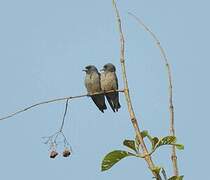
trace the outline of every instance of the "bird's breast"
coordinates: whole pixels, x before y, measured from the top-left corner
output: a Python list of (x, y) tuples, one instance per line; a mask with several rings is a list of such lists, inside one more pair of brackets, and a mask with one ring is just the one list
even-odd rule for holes
[(101, 76), (101, 89), (104, 91), (116, 90), (117, 88), (117, 82), (115, 73), (111, 72), (107, 72), (109, 73), (102, 73)]
[(91, 75), (86, 75), (85, 81), (85, 85), (88, 92), (89, 93), (94, 93), (99, 92), (101, 91), (100, 82), (100, 78), (98, 74), (89, 74)]

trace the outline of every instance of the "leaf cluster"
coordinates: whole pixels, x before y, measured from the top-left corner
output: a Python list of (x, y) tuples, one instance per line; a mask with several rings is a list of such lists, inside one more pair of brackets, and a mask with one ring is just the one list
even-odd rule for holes
[[(131, 151), (119, 150), (114, 150), (107, 154), (104, 158), (101, 165), (101, 170), (104, 171), (109, 170), (113, 166), (126, 157), (130, 157), (145, 158), (146, 156), (147, 155), (143, 154), (140, 152), (141, 148), (140, 144), (137, 140), (137, 138), (134, 140), (125, 139), (123, 142), (123, 145), (129, 148)], [(151, 144), (151, 149), (148, 155), (152, 155), (156, 150), (163, 146), (174, 145), (177, 149), (182, 150), (184, 149), (184, 145), (182, 144), (178, 144), (177, 142), (177, 138), (174, 136), (167, 136), (159, 138), (157, 137), (152, 137), (146, 130), (141, 132), (141, 136), (144, 138), (147, 138)], [(168, 179), (167, 178), (166, 174), (163, 168), (158, 166), (151, 170), (158, 174), (161, 172), (159, 171), (161, 171), (165, 180), (182, 180), (183, 178), (183, 176), (178, 176), (180, 177), (174, 176)]]

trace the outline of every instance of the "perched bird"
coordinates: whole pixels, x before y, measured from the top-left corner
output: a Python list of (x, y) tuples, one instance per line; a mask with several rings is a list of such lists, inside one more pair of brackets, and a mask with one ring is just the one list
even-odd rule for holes
[(95, 66), (91, 65), (87, 65), (89, 66), (86, 66), (84, 71), (86, 72), (85, 83), (85, 84), (88, 94), (90, 94), (91, 97), (96, 106), (98, 107), (101, 112), (104, 112), (105, 109), (107, 109), (105, 102), (105, 99), (104, 94), (92, 95), (91, 94), (103, 91), (101, 89), (100, 78), (100, 74)]
[[(117, 90), (118, 88), (118, 81), (115, 71), (116, 73), (116, 69), (114, 65), (110, 63), (104, 65), (102, 70), (100, 71), (104, 71), (101, 74), (101, 88), (104, 92), (113, 90)], [(119, 102), (119, 92), (110, 92), (105, 95), (109, 104), (114, 112), (118, 110), (121, 106)]]

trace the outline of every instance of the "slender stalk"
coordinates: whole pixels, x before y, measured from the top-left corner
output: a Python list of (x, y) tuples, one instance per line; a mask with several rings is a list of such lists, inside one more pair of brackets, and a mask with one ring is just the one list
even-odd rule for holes
[(120, 35), (120, 60), (122, 71), (124, 86), (124, 88), (125, 92), (124, 92), (127, 104), (129, 115), (130, 113), (130, 118), (134, 129), (138, 140), (143, 151), (143, 155), (145, 156), (145, 159), (151, 171), (155, 177), (157, 179), (161, 179), (160, 175), (151, 170), (154, 169), (155, 166), (152, 160), (151, 156), (150, 156), (145, 143), (142, 136), (141, 137), (141, 132), (133, 109), (132, 102), (130, 96), (128, 83), (126, 71), (125, 60), (125, 42), (123, 33), (122, 28), (121, 20), (118, 8), (117, 7), (115, 0), (113, 0), (113, 4), (117, 20), (119, 33)]
[(66, 101), (64, 114), (63, 117), (61, 126), (59, 131), (61, 132), (63, 129), (66, 115), (67, 114), (68, 106), (69, 99), (66, 100)]
[(105, 92), (99, 92), (91, 94), (86, 94), (74, 96), (70, 96), (59, 98), (49, 100), (40, 102), (27, 107), (23, 109), (19, 110), (4, 117), (0, 118), (0, 122), (2, 120), (8, 119), (17, 115), (33, 108), (37, 107), (41, 105), (52, 103), (60, 101), (75, 99), (91, 96), (91, 95), (104, 94), (111, 92), (115, 92), (116, 91), (120, 92), (124, 92), (124, 90), (113, 90), (115, 91), (111, 90), (113, 91), (108, 91), (104, 93)]
[[(138, 17), (131, 13), (129, 13), (146, 31), (150, 34), (156, 43), (156, 44), (160, 51), (160, 53), (165, 63), (165, 64), (167, 71), (168, 78), (168, 82), (169, 88), (168, 86), (169, 92), (169, 104), (170, 122), (170, 135), (175, 136), (174, 119), (174, 114), (173, 97), (172, 79), (172, 75), (170, 65), (168, 61), (168, 59), (164, 50), (160, 43), (159, 39), (157, 37)], [(179, 176), (178, 166), (177, 159), (176, 150), (175, 146), (172, 146), (172, 154), (171, 156), (173, 167), (174, 176)]]

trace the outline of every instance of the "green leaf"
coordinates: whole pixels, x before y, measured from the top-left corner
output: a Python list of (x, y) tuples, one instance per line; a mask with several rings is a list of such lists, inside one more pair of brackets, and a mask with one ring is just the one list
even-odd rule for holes
[(128, 156), (136, 156), (136, 155), (126, 151), (118, 150), (114, 150), (116, 151), (113, 151), (107, 154), (104, 158), (102, 162), (101, 170), (104, 171), (108, 170), (109, 169), (118, 162), (122, 159)]
[(171, 145), (176, 143), (176, 137), (174, 136), (167, 136), (165, 137), (160, 139), (158, 143), (157, 143), (155, 147), (157, 148), (164, 145)]
[(147, 137), (150, 141), (152, 145), (153, 150), (155, 146), (158, 142), (160, 140), (156, 137), (153, 137), (148, 133), (149, 132), (145, 130), (141, 132), (141, 134), (143, 138)]
[(161, 167), (157, 166), (155, 167), (151, 170), (157, 174), (159, 174), (161, 169)]
[(184, 150), (184, 145), (182, 144), (172, 144), (175, 145), (177, 149), (182, 150)]
[(142, 138), (144, 138), (148, 136), (148, 131), (146, 130), (142, 131), (141, 134)]
[(156, 145), (159, 141), (158, 137), (153, 137), (152, 140), (152, 149), (154, 149)]
[[(148, 137), (148, 131), (146, 130), (142, 131), (141, 134), (142, 138)], [(140, 144), (139, 140), (138, 139), (136, 135), (135, 140), (137, 149), (138, 148)]]
[(183, 177), (185, 176), (174, 176), (168, 179), (169, 180), (183, 180)]
[(133, 150), (137, 153), (138, 153), (138, 150), (136, 148), (136, 144), (134, 140), (125, 140), (123, 141), (123, 145), (124, 145)]
[(147, 137), (150, 141), (152, 145), (152, 147), (154, 142), (153, 141), (153, 137), (149, 134), (147, 130), (145, 130), (141, 132), (141, 136), (144, 138)]

